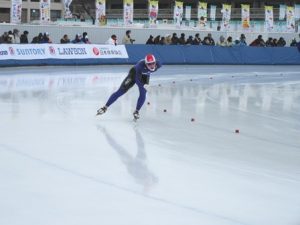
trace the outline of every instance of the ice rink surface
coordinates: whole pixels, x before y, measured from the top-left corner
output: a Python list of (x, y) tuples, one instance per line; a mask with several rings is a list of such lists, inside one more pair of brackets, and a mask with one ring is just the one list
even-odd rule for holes
[(300, 66), (165, 66), (152, 76), (146, 102), (140, 113), (142, 118), (136, 123), (131, 120), (138, 94), (136, 86), (109, 108), (106, 114), (95, 117), (96, 110), (105, 103), (110, 94), (118, 88), (130, 67), (126, 66), (52, 67), (0, 68), (0, 225), (135, 225), (300, 225)]

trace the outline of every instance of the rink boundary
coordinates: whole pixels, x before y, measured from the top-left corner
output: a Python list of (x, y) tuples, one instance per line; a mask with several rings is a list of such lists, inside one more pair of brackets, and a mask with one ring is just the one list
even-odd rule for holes
[[(27, 66), (63, 65), (111, 65), (134, 64), (145, 56), (146, 54), (151, 53), (165, 65), (300, 65), (300, 51), (295, 47), (259, 47), (239, 46), (231, 47), (209, 46), (201, 46), (187, 45), (183, 46), (175, 45), (125, 45), (128, 57), (120, 58), (103, 58), (100, 56), (96, 59), (93, 53), (88, 52), (84, 57), (76, 58), (75, 54), (73, 58), (57, 58), (49, 56), (49, 58), (45, 58), (21, 59), (16, 59), (8, 57), (10, 53), (9, 51), (1, 51), (7, 55), (0, 54), (0, 67)], [(37, 44), (33, 46), (48, 49), (53, 49), (53, 45), (49, 44)], [(90, 45), (76, 45), (80, 48), (86, 48)], [(67, 48), (71, 45), (59, 45), (65, 48)], [(1, 50), (4, 45), (1, 46)]]

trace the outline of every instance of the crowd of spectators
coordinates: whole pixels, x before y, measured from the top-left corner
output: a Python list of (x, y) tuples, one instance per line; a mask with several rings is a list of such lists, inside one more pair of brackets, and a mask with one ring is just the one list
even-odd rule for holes
[[(258, 37), (254, 40), (248, 44), (246, 40), (246, 36), (243, 34), (240, 35), (240, 37), (235, 39), (235, 40), (230, 36), (226, 38), (222, 35), (220, 36), (218, 41), (216, 43), (210, 32), (202, 40), (199, 33), (197, 33), (193, 36), (191, 35), (186, 38), (184, 33), (181, 34), (179, 38), (175, 32), (171, 35), (162, 36), (158, 35), (154, 38), (151, 34), (145, 44), (164, 45), (201, 45), (220, 46), (224, 47), (241, 46), (265, 47), (284, 47), (288, 45), (282, 36), (278, 39), (269, 37), (267, 41), (263, 41), (262, 35), (258, 35)], [(295, 37), (289, 46), (293, 47), (298, 45), (299, 47), (300, 42), (297, 42)]]
[[(279, 47), (292, 46), (290, 47), (298, 46), (300, 49), (300, 42), (297, 42), (296, 38), (293, 39), (291, 43), (287, 45), (287, 44), (283, 37), (281, 37), (278, 39), (270, 37), (266, 40), (263, 39), (262, 35), (258, 35), (258, 37), (254, 40), (248, 44), (246, 40), (246, 36), (242, 33), (239, 38), (234, 39), (230, 36), (226, 38), (222, 35), (220, 36), (218, 41), (216, 43), (210, 32), (202, 40), (199, 33), (196, 33), (194, 36), (190, 35), (186, 37), (185, 33), (181, 33), (179, 37), (178, 37), (176, 32), (171, 35), (164, 35), (166, 36), (158, 35), (155, 37), (151, 35), (149, 37), (145, 44), (156, 45), (199, 45), (220, 46), (224, 47), (241, 46), (268, 47)], [(19, 29), (13, 29), (13, 31), (4, 32), (0, 37), (0, 43), (16, 44), (41, 43), (53, 43), (48, 32), (42, 33), (37, 34), (39, 35), (34, 36), (32, 40), (28, 40), (28, 36), (29, 32), (25, 30), (21, 35)], [(64, 34), (60, 41), (61, 44), (66, 44), (70, 43), (77, 44), (91, 44), (86, 31), (81, 34), (76, 34), (72, 41), (67, 34)], [(131, 36), (131, 30), (127, 30), (122, 40), (122, 44), (132, 44), (136, 41)], [(104, 43), (106, 44), (115, 45), (119, 44), (117, 36), (114, 34)]]

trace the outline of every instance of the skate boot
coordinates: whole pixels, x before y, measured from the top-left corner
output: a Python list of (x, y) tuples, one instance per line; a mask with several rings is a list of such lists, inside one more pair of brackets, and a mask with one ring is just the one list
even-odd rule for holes
[(136, 109), (133, 114), (134, 118), (134, 121), (136, 121), (140, 118), (139, 113)]
[(105, 106), (97, 110), (97, 112), (96, 117), (98, 115), (102, 115), (103, 114), (107, 111), (107, 107)]

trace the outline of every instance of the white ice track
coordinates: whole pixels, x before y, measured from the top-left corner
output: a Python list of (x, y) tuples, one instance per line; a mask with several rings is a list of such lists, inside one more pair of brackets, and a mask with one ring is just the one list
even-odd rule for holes
[(87, 67), (0, 68), (0, 225), (7, 225), (215, 225), (300, 225), (300, 66), (165, 66), (152, 76), (150, 89), (138, 123), (131, 121), (139, 90), (135, 86), (114, 104), (104, 116), (95, 117), (96, 110), (105, 103), (110, 94), (118, 87), (130, 66), (97, 66)]

